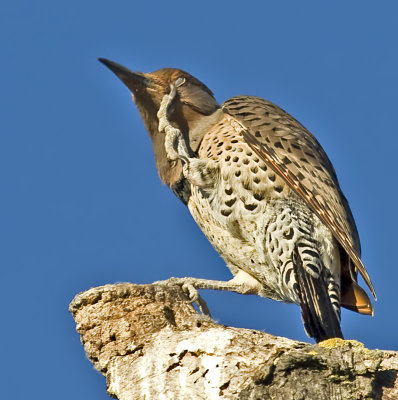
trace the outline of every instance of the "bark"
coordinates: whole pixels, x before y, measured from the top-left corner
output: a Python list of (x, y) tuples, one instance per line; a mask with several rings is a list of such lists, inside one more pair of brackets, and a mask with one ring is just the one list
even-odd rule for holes
[(107, 378), (107, 390), (110, 395), (121, 400), (146, 399), (288, 399), (300, 400), (381, 399), (389, 400), (398, 399), (398, 353), (390, 351), (368, 350), (359, 342), (333, 339), (314, 345), (274, 336), (259, 331), (223, 326), (197, 313), (180, 286), (150, 285), (137, 285), (126, 283), (93, 288), (76, 296), (70, 307), (87, 356), (94, 365)]

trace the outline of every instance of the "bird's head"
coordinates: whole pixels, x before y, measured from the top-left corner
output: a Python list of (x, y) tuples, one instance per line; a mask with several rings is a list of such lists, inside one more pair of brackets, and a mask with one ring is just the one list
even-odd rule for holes
[(157, 113), (164, 95), (169, 94), (171, 84), (176, 85), (177, 95), (169, 112), (169, 121), (181, 130), (183, 134), (189, 149), (193, 152), (197, 150), (203, 135), (205, 124), (213, 122), (216, 113), (220, 111), (220, 106), (214, 98), (213, 94), (209, 88), (193, 76), (179, 69), (169, 68), (164, 68), (151, 73), (133, 72), (123, 66), (112, 61), (101, 58), (99, 60), (116, 74), (121, 81), (127, 86), (131, 93), (151, 138), (158, 172), (163, 182), (172, 185), (181, 175), (181, 166), (179, 162), (173, 162), (167, 159), (164, 147), (164, 133), (159, 133)]

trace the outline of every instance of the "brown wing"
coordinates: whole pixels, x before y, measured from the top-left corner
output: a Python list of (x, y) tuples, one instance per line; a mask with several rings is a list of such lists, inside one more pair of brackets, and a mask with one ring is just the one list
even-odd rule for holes
[(360, 258), (360, 243), (355, 223), (347, 201), (340, 188), (334, 168), (321, 146), (314, 136), (297, 121), (282, 109), (263, 99), (249, 96), (237, 96), (226, 101), (221, 107), (236, 129), (240, 130), (244, 138), (257, 154), (262, 159), (289, 184), (292, 189), (301, 197), (333, 233), (336, 239), (345, 250), (364, 279), (376, 299), (375, 291), (368, 274)]

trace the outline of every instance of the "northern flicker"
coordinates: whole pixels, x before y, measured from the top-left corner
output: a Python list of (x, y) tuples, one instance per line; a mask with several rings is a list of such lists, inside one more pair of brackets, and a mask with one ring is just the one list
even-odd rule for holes
[(193, 76), (179, 69), (164, 68), (152, 73), (133, 72), (117, 63), (104, 59), (98, 59), (114, 72), (130, 90), (152, 141), (156, 164), (160, 177), (187, 206), (194, 219), (213, 246), (225, 261), (234, 278), (227, 282), (190, 278), (176, 279), (181, 283), (187, 282), (194, 287), (235, 291), (241, 293), (253, 293), (275, 300), (299, 304), (306, 333), (318, 342), (333, 337), (343, 337), (340, 325), (340, 306), (364, 314), (373, 315), (373, 307), (366, 293), (357, 283), (357, 271), (360, 273), (374, 296), (375, 292), (367, 272), (361, 261), (359, 236), (349, 205), (340, 188), (334, 168), (320, 144), (310, 132), (281, 108), (261, 98), (249, 96), (236, 96), (219, 105), (210, 89)]

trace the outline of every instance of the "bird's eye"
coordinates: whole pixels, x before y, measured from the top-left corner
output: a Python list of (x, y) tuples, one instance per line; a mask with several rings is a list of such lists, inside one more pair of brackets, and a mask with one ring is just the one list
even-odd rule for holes
[(179, 79), (178, 77), (174, 83), (175, 87), (178, 87), (184, 84), (186, 80), (185, 78), (181, 77), (179, 77)]

